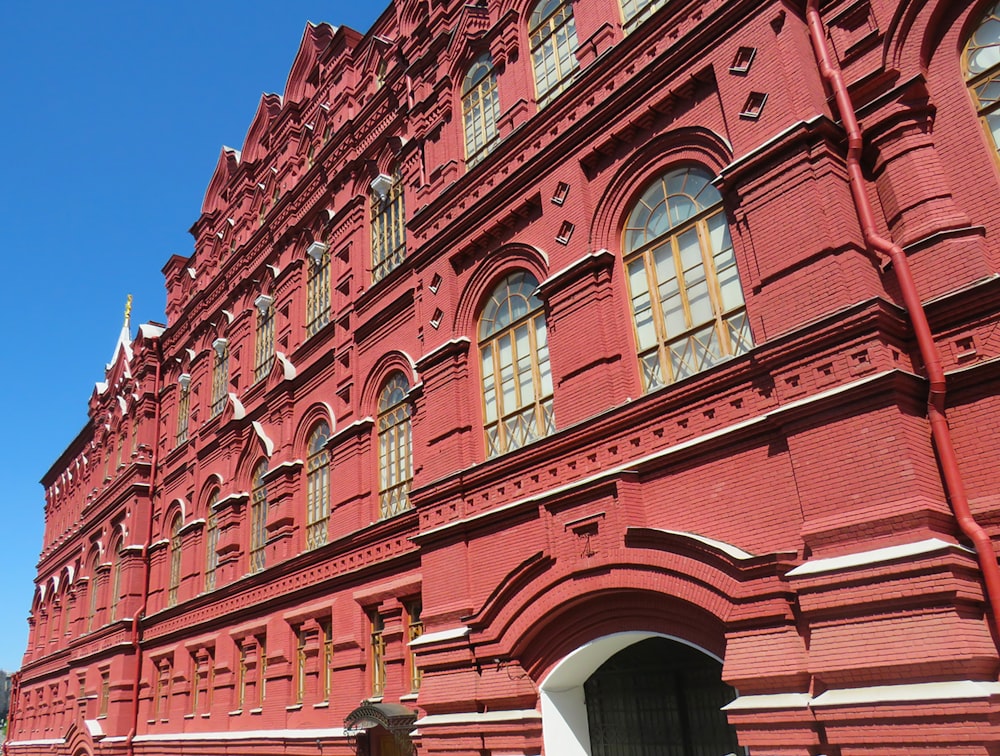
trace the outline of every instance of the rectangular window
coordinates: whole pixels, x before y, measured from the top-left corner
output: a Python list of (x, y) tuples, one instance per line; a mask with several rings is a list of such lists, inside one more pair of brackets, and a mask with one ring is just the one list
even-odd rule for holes
[(255, 306), (257, 310), (257, 326), (255, 336), (255, 357), (254, 378), (255, 382), (262, 380), (269, 372), (275, 353), (275, 331), (273, 297), (262, 295), (255, 300)]
[(332, 680), (333, 646), (332, 621), (330, 618), (323, 618), (319, 620), (320, 634), (320, 639), (322, 644), (321, 655), (321, 664), (320, 677), (322, 682), (323, 698), (324, 701), (329, 701), (330, 697)]
[(229, 358), (228, 341), (221, 338), (212, 343), (215, 354), (212, 373), (211, 416), (215, 417), (221, 413), (224, 408), (228, 395), (229, 371)]
[(155, 686), (153, 719), (157, 719), (164, 721), (168, 719), (169, 715), (169, 704), (171, 684), (171, 671), (172, 665), (169, 657), (162, 659), (156, 663), (156, 676)]
[(391, 177), (381, 173), (372, 183), (371, 207), (372, 281), (376, 283), (401, 264), (405, 256), (405, 220), (403, 182), (398, 171)]
[(248, 660), (247, 643), (245, 640), (239, 647), (239, 656), (237, 672), (238, 709), (242, 710), (245, 706), (248, 671), (247, 658)]
[(202, 650), (200, 649), (191, 654), (191, 673), (190, 677), (191, 683), (190, 704), (190, 713), (195, 715), (198, 711), (198, 707), (200, 695), (200, 685), (201, 683), (199, 671), (199, 662), (198, 657)]
[[(408, 625), (407, 639), (410, 643), (423, 635), (424, 627), (421, 617), (422, 607), (421, 601), (417, 599), (408, 603), (405, 607), (407, 615)], [(409, 656), (411, 691), (415, 692), (419, 690), (422, 679), (422, 672), (417, 665), (415, 653), (411, 647)]]
[(296, 682), (296, 702), (300, 704), (304, 701), (305, 695), (307, 672), (307, 655), (306, 651), (307, 637), (307, 633), (305, 625), (300, 625), (296, 630), (296, 672), (295, 676)]
[(329, 323), (331, 311), (330, 272), (330, 257), (327, 245), (320, 242), (314, 242), (307, 250), (308, 258), (307, 299), (306, 327), (307, 337), (311, 337)]
[(192, 701), (191, 714), (199, 713), (199, 705), (207, 712), (210, 712), (212, 703), (212, 689), (214, 685), (214, 647), (204, 647), (196, 650), (192, 656), (193, 664), (192, 687)]
[(189, 421), (190, 411), (190, 376), (186, 374), (181, 376), (180, 387), (180, 391), (178, 399), (176, 434), (176, 446), (180, 446), (188, 440)]
[(377, 610), (373, 610), (370, 614), (371, 632), (370, 636), (372, 675), (372, 697), (380, 697), (384, 694), (386, 672), (385, 660), (384, 622), (382, 617)]
[(256, 637), (258, 655), (257, 656), (257, 682), (258, 706), (262, 707), (266, 697), (266, 683), (267, 661), (266, 645), (264, 637)]
[(98, 717), (106, 717), (109, 709), (110, 693), (110, 669), (105, 669), (101, 671), (99, 700)]

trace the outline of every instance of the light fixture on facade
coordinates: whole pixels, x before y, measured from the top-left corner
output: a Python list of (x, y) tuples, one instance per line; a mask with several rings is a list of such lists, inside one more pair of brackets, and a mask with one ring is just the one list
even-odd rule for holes
[(380, 173), (370, 184), (371, 189), (376, 193), (383, 202), (386, 200), (387, 196), (393, 185), (393, 178), (383, 173)]
[(315, 264), (319, 264), (326, 253), (328, 249), (328, 245), (322, 242), (317, 241), (310, 244), (306, 251), (306, 253), (312, 260)]
[(260, 314), (263, 315), (267, 312), (273, 303), (274, 300), (272, 296), (262, 294), (255, 299), (254, 304)]

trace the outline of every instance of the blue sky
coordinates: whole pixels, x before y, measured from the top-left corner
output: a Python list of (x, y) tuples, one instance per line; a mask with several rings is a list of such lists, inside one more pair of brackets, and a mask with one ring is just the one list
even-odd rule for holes
[(0, 256), (5, 266), (3, 294), (7, 302), (7, 337), (0, 364), (0, 382), (7, 420), (0, 436), (0, 499), (5, 525), (0, 531), (0, 669), (18, 669), (26, 642), (28, 616), (42, 537), (44, 498), (38, 481), (86, 422), (86, 404), (113, 351), (128, 293), (135, 295), (131, 322), (163, 321), (165, 297), (161, 268), (171, 254), (191, 254), (193, 241), (187, 231), (195, 221), (222, 144), (240, 148), (262, 92), (282, 92), (307, 19), (366, 31), (388, 2), (217, 0), (120, 0), (35, 2), (7, 0), (0, 9), (0, 133), (5, 154), (0, 163)]

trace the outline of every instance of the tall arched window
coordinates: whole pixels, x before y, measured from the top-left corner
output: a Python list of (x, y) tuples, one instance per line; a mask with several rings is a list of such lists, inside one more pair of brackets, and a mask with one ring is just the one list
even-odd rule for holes
[(309, 550), (322, 545), (328, 542), (329, 504), (329, 452), (325, 449), (330, 432), (329, 425), (322, 420), (314, 429), (309, 439), (306, 468), (307, 496), (307, 513), (306, 546)]
[(90, 563), (90, 570), (88, 586), (88, 605), (86, 627), (88, 632), (94, 628), (98, 605), (98, 569), (100, 562), (98, 550), (97, 552), (96, 548), (92, 555)]
[(405, 256), (405, 216), (403, 184), (398, 168), (391, 177), (381, 174), (372, 181), (371, 188), (372, 279), (373, 283), (379, 281), (402, 263)]
[(261, 460), (254, 471), (251, 495), (249, 566), (251, 574), (265, 569), (266, 559), (266, 525), (268, 505), (266, 483), (264, 478), (268, 468), (266, 460)]
[(571, 75), (578, 67), (575, 51), (578, 45), (571, 3), (565, 0), (541, 0), (531, 15), (529, 23), (530, 46), (538, 104), (541, 108), (568, 86)]
[(409, 385), (402, 373), (396, 373), (387, 382), (380, 395), (378, 406), (378, 418), (380, 515), (384, 518), (391, 517), (409, 508), (409, 492), (412, 475), (412, 451), (410, 417), (410, 408), (408, 400)]
[(741, 286), (721, 196), (711, 184), (711, 175), (699, 168), (691, 166), (672, 170), (649, 185), (630, 212), (624, 232), (623, 248), (635, 325), (644, 390), (649, 391), (697, 373), (725, 359), (748, 351), (753, 346)]
[(217, 514), (215, 508), (219, 495), (218, 490), (214, 490), (211, 495), (207, 504), (206, 523), (206, 552), (205, 575), (205, 591), (215, 590), (216, 584), (216, 571), (218, 564), (218, 556), (217, 551), (219, 534)]
[(110, 553), (114, 561), (109, 601), (109, 621), (115, 621), (117, 618), (118, 608), (120, 600), (121, 587), (122, 567), (121, 540), (111, 549)]
[(1000, 150), (1000, 3), (996, 3), (988, 9), (966, 45), (964, 57), (966, 81), (974, 99), (981, 119), (995, 149)]
[(479, 340), (482, 371), (484, 413), (487, 456), (491, 457), (515, 449), (553, 432), (555, 428), (552, 403), (553, 389), (548, 354), (546, 325), (542, 302), (534, 294), (538, 281), (527, 271), (519, 271), (506, 277), (492, 293), (483, 310), (479, 324)]
[(167, 606), (174, 606), (177, 602), (181, 576), (182, 543), (181, 530), (183, 522), (181, 515), (177, 513), (173, 519), (171, 526), (169, 547), (170, 559), (170, 568)]
[(464, 80), (462, 91), (462, 103), (467, 167), (471, 168), (481, 160), (492, 148), (498, 137), (497, 124), (500, 115), (496, 73), (489, 53), (484, 53), (473, 64)]

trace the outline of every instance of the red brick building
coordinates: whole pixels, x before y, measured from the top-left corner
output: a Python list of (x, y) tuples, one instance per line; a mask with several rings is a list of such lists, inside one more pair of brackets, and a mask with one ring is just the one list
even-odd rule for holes
[(481, 756), (987, 754), (1000, 754), (997, 639), (1000, 413), (1000, 163), (1000, 5), (950, 0), (580, 0), (396, 1), (366, 34), (324, 24), (307, 26), (283, 95), (264, 95), (241, 150), (223, 148), (196, 224), (194, 254), (166, 262), (167, 324), (125, 329), (90, 403), (90, 421), (45, 476), (46, 531), (7, 755), (318, 754)]

